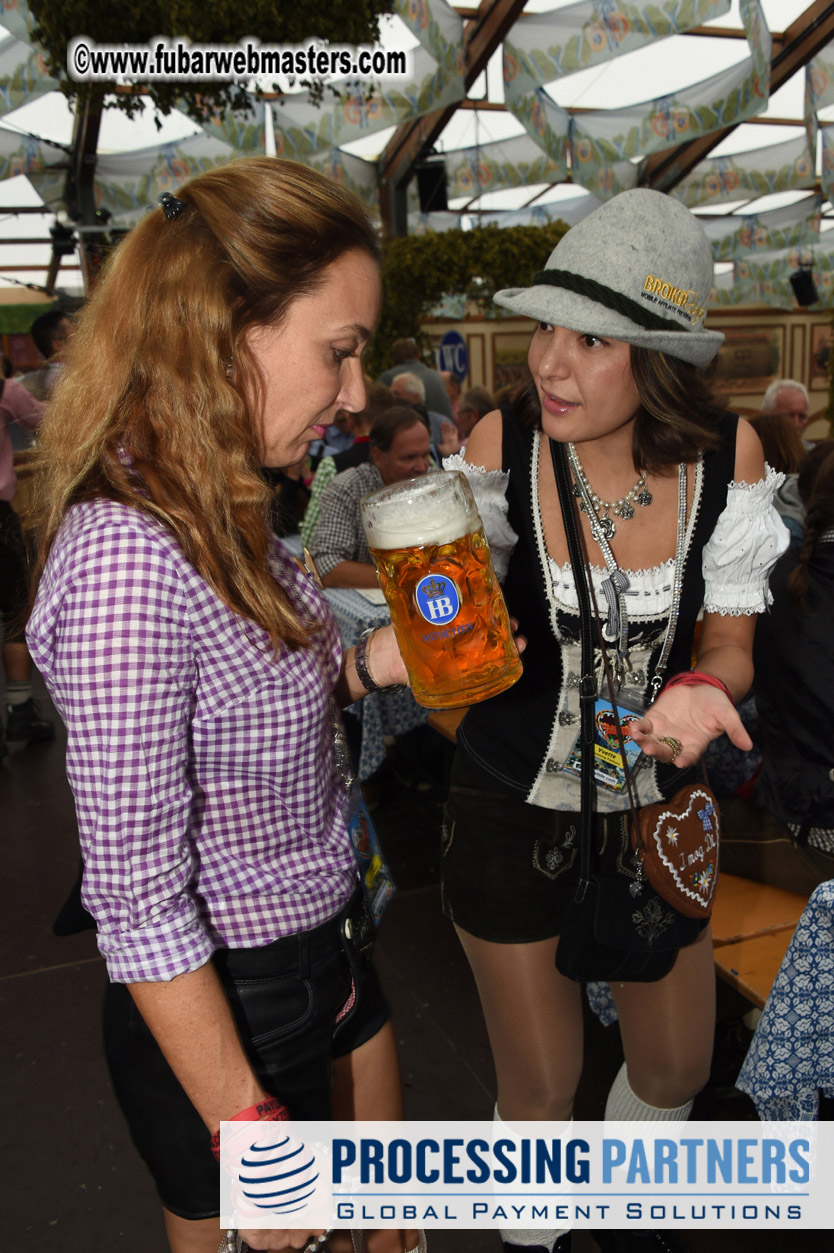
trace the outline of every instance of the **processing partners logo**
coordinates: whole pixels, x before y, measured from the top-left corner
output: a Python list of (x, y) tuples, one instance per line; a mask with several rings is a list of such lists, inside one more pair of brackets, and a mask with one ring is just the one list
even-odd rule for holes
[(225, 1123), (221, 1131), (221, 1222), (228, 1228), (306, 1232), (349, 1227), (497, 1230), (516, 1227), (540, 1230), (590, 1229), (741, 1228), (833, 1230), (834, 1124), (827, 1122), (570, 1122), (418, 1122), (335, 1122)]
[(223, 1124), (221, 1131), (221, 1208), (231, 1205), (234, 1221), (228, 1224), (245, 1228), (273, 1227), (287, 1229), (328, 1227), (333, 1207), (329, 1155), (321, 1145), (314, 1147), (297, 1136), (287, 1134), (285, 1122), (246, 1122)]

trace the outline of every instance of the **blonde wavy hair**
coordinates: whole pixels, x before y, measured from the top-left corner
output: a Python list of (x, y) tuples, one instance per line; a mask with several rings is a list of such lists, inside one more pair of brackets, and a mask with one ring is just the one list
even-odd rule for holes
[(160, 208), (150, 211), (115, 250), (87, 306), (78, 317), (61, 378), (39, 431), (37, 489), (39, 544), (36, 584), (65, 513), (74, 503), (103, 496), (153, 515), (172, 530), (188, 559), (230, 609), (264, 628), (275, 649), (308, 645), (313, 631), (268, 571), (270, 493), (260, 476), (259, 406), (264, 384), (246, 342), (253, 327), (279, 324), (295, 298), (313, 292), (324, 279), (327, 267), (348, 251), (359, 250), (380, 260), (376, 229), (360, 202), (350, 193), (309, 168), (277, 158), (247, 158), (200, 175), (176, 192), (186, 207), (170, 221)]

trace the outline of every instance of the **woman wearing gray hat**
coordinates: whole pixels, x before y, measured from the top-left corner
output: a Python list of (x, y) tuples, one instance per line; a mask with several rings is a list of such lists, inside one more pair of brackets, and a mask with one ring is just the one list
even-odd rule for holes
[[(702, 326), (713, 275), (710, 248), (700, 227), (683, 205), (642, 188), (614, 198), (568, 232), (529, 287), (498, 292), (496, 303), (538, 320), (529, 348), (530, 384), (513, 405), (485, 416), (472, 433), (464, 457), (445, 462), (466, 470), (476, 489), (497, 565), (506, 567), (505, 596), (528, 641), (522, 678), (502, 695), (470, 709), (460, 729), (445, 826), (443, 905), (456, 926), (478, 984), (498, 1074), (497, 1119), (569, 1120), (583, 1063), (581, 981), (596, 979), (593, 931), (578, 941), (584, 910), (577, 891), (581, 854), (580, 604), (556, 481), (562, 465), (564, 500), (572, 489), (614, 677), (616, 703), (643, 755), (631, 776), (638, 806), (665, 799), (690, 780), (708, 743), (723, 732), (742, 750), (752, 746), (733, 705), (751, 687), (754, 616), (769, 604), (768, 574), (788, 539), (771, 502), (779, 477), (766, 468), (755, 432), (713, 403), (702, 373), (723, 339)], [(684, 918), (679, 940), (632, 972), (628, 926), (640, 924), (640, 886), (633, 882), (621, 940), (624, 975), (609, 975), (626, 1057), (608, 1098), (606, 1119), (685, 1120), (709, 1074), (714, 1027), (714, 979), (709, 924)], [(625, 840), (629, 799), (622, 778), (595, 770), (592, 801), (595, 856), (621, 843), (625, 878), (631, 853)], [(504, 1233), (506, 1249), (566, 1250), (569, 1232), (512, 1230)], [(599, 1233), (601, 1248), (671, 1248), (668, 1233)], [(691, 670), (694, 628), (704, 609), (696, 671)]]

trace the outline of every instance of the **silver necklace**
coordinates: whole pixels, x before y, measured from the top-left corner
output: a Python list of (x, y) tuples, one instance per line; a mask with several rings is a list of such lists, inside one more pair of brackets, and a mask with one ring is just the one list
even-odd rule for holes
[(616, 528), (613, 518), (617, 517), (625, 521), (631, 520), (636, 512), (632, 500), (644, 508), (650, 505), (653, 498), (646, 486), (646, 471), (642, 472), (636, 484), (625, 496), (614, 502), (608, 502), (601, 499), (592, 489), (573, 445), (569, 442), (567, 446), (571, 465), (574, 475), (574, 495), (579, 498), (581, 510), (590, 516), (592, 509), (597, 518), (600, 530), (608, 541), (616, 534)]
[[(601, 629), (606, 642), (617, 644), (616, 680), (619, 687), (631, 670), (628, 654), (628, 622), (624, 596), (630, 585), (627, 575), (620, 569), (608, 541), (610, 537), (595, 509), (586, 509), (592, 535), (603, 555), (609, 575), (601, 584), (608, 610), (607, 619)], [(687, 503), (686, 496), (686, 464), (681, 462), (678, 469), (678, 507), (673, 595), (665, 637), (652, 682), (651, 699), (656, 698), (669, 657), (680, 610), (685, 549)], [(568, 459), (575, 477), (584, 490), (587, 483), (573, 445), (567, 443)]]

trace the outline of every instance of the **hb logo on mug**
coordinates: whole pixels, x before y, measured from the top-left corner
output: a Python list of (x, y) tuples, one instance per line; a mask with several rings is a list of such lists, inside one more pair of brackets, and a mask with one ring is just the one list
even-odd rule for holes
[(433, 624), (451, 622), (457, 615), (461, 606), (460, 594), (454, 581), (444, 576), (430, 573), (418, 582), (414, 593), (417, 606), (421, 614), (426, 621)]

